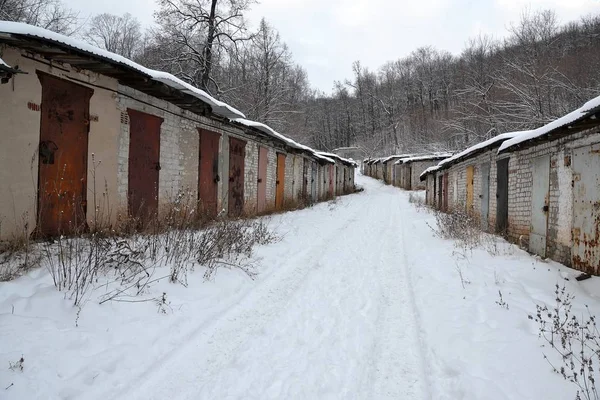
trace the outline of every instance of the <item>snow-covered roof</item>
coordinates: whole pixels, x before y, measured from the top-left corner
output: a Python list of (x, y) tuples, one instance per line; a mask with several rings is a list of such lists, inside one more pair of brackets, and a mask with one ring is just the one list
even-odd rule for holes
[(402, 164), (419, 161), (426, 161), (443, 159), (448, 158), (452, 156), (452, 153), (437, 153), (435, 154), (423, 155), (411, 157), (404, 158), (397, 160), (394, 164), (399, 165), (397, 164)]
[[(290, 147), (306, 151), (314, 157), (330, 163), (336, 162), (329, 157), (319, 154), (316, 150), (298, 143), (274, 130), (265, 124), (245, 119), (245, 115), (240, 111), (229, 105), (214, 98), (204, 91), (186, 82), (167, 72), (147, 68), (124, 57), (89, 44), (80, 40), (69, 37), (41, 28), (22, 23), (6, 21), (0, 21), (0, 37), (6, 34), (25, 37), (51, 43), (57, 46), (81, 53), (87, 56), (128, 70), (142, 75), (154, 81), (162, 83), (181, 92), (199, 99), (210, 106), (214, 114), (220, 115), (240, 124), (258, 129), (282, 141)], [(5, 62), (0, 59), (0, 67), (10, 68)]]
[(441, 168), (438, 163), (438, 165), (432, 166), (423, 171), (420, 176), (420, 180), (423, 181), (427, 175), (436, 171), (440, 169)]
[(466, 158), (478, 152), (501, 144), (501, 142), (523, 135), (527, 134), (531, 131), (517, 131), (515, 132), (503, 133), (485, 141), (476, 144), (464, 150), (463, 151), (441, 161), (438, 165), (441, 167), (448, 166)]
[(504, 142), (500, 147), (498, 151), (499, 153), (524, 142), (539, 138), (550, 133), (555, 130), (569, 125), (577, 121), (585, 118), (599, 111), (600, 109), (600, 96), (599, 96), (587, 102), (581, 107), (564, 116), (553, 121), (541, 127), (528, 132), (526, 134), (520, 135)]
[(128, 59), (120, 55), (99, 48), (77, 39), (60, 34), (38, 27), (22, 23), (6, 21), (0, 21), (0, 34), (5, 34), (18, 35), (50, 42), (84, 53), (89, 56), (114, 64), (131, 69), (153, 80), (164, 84), (182, 92), (195, 97), (210, 105), (214, 113), (229, 118), (245, 118), (244, 114), (231, 106), (214, 98), (204, 91), (195, 87), (168, 73), (147, 68)]
[(317, 154), (326, 157), (333, 159), (337, 159), (346, 164), (350, 164), (356, 167), (359, 165), (353, 160), (344, 158), (334, 153), (322, 152), (317, 152)]
[(404, 158), (413, 156), (415, 154), (402, 154), (398, 155), (394, 155), (386, 157), (381, 159), (382, 161), (382, 163), (386, 163), (392, 160), (400, 158)]
[(425, 170), (420, 176), (421, 180), (428, 174), (436, 171), (440, 169), (446, 168), (471, 156), (489, 148), (499, 145), (503, 142), (519, 136), (528, 134), (531, 131), (518, 131), (514, 132), (511, 132), (498, 135), (492, 138), (474, 145), (450, 157), (444, 159), (436, 165)]
[(330, 163), (335, 163), (334, 160), (307, 146), (301, 144), (295, 141), (276, 131), (272, 128), (265, 124), (259, 122), (253, 121), (243, 118), (236, 118), (238, 119), (233, 119), (233, 121), (242, 125), (255, 128), (269, 135), (282, 141), (291, 147), (296, 149), (303, 150), (309, 153), (315, 157)]

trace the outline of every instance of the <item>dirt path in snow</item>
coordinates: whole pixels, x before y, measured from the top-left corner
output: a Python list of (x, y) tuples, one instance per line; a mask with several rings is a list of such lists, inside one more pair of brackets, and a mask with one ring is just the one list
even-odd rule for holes
[(261, 281), (251, 293), (208, 325), (200, 327), (166, 359), (159, 361), (136, 382), (131, 382), (129, 392), (119, 394), (125, 399), (270, 399), (297, 398), (324, 399), (430, 399), (431, 395), (423, 349), (405, 252), (408, 232), (404, 232), (401, 208), (410, 206), (397, 190), (366, 178), (360, 181), (366, 188), (366, 192), (345, 198), (334, 211), (334, 218), (322, 224), (317, 220), (298, 229), (293, 246), (286, 247), (276, 271)]

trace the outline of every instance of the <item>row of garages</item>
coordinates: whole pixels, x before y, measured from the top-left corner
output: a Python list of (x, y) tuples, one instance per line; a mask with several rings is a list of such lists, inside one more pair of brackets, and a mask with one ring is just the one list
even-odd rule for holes
[(465, 210), (480, 222), (483, 230), (504, 235), (510, 240), (526, 245), (531, 253), (550, 258), (584, 272), (596, 274), (600, 272), (600, 96), (590, 101), (577, 110), (536, 130), (501, 134), (442, 161), (424, 172), (420, 177), (426, 187), (426, 203), (443, 211)]
[(425, 190), (425, 185), (420, 179), (420, 175), (428, 168), (435, 165), (440, 161), (451, 156), (448, 152), (422, 155), (406, 154), (396, 155), (380, 158), (368, 158), (363, 160), (362, 169), (363, 174), (383, 181), (387, 184), (402, 188), (406, 190)]
[(354, 162), (332, 154), (319, 152), (295, 142), (263, 124), (247, 120), (241, 112), (167, 73), (148, 69), (125, 58), (53, 32), (24, 24), (0, 22), (0, 124), (2, 131), (0, 138), (0, 240), (23, 234), (55, 235), (88, 228), (101, 219), (103, 223), (113, 224), (124, 216), (149, 219), (166, 212), (184, 197), (192, 198), (200, 212), (212, 217), (222, 213), (232, 216), (259, 214), (316, 202), (354, 191)]

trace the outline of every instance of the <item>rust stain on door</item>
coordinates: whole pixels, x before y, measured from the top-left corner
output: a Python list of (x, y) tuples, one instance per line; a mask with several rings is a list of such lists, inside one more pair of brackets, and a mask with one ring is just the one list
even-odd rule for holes
[(573, 198), (572, 263), (574, 268), (597, 275), (600, 273), (600, 168), (600, 145), (594, 145), (580, 148), (574, 150), (572, 159), (573, 173)]
[(276, 187), (275, 206), (278, 210), (283, 208), (284, 200), (285, 173), (285, 161), (286, 157), (284, 154), (278, 153), (277, 156), (277, 170)]
[(444, 212), (448, 211), (448, 194), (449, 176), (447, 172), (443, 176), (443, 197), (442, 201), (443, 201), (442, 205), (442, 209)]
[(230, 138), (229, 155), (229, 184), (228, 207), (229, 216), (238, 216), (242, 214), (244, 209), (244, 180), (245, 150), (246, 142), (232, 137)]
[(88, 140), (89, 126), (89, 102), (94, 90), (44, 73), (38, 72), (42, 87), (38, 177), (38, 195), (37, 234), (44, 236), (53, 236), (63, 234), (70, 234), (86, 229)]
[(129, 214), (143, 222), (156, 216), (158, 211), (158, 199), (160, 160), (160, 129), (163, 119), (156, 116), (132, 109), (127, 109), (130, 125), (129, 165), (128, 178), (128, 198)]
[(220, 134), (210, 131), (204, 129), (198, 128), (199, 134), (199, 145), (200, 149), (199, 154), (198, 190), (199, 208), (200, 214), (210, 218), (214, 218), (218, 212), (217, 208), (218, 204), (218, 182), (220, 181), (219, 170), (219, 150)]
[(466, 203), (467, 211), (471, 211), (473, 209), (474, 189), (474, 166), (467, 166), (466, 171), (466, 189), (467, 193), (466, 194), (467, 198), (466, 199)]
[(259, 147), (258, 169), (257, 188), (257, 210), (259, 213), (265, 211), (266, 207), (267, 172), (268, 154), (268, 149), (264, 147)]

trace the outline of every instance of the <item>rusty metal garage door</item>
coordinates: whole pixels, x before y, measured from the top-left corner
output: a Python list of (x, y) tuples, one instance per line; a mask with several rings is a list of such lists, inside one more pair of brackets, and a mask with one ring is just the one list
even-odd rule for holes
[(86, 228), (87, 168), (88, 157), (89, 103), (94, 90), (42, 73), (38, 73), (42, 86), (42, 97), (40, 131), (38, 179), (38, 205), (37, 234), (44, 236), (74, 233)]
[(572, 261), (573, 267), (590, 273), (598, 274), (600, 267), (600, 145), (582, 147), (574, 150), (572, 163), (573, 167), (573, 221), (572, 236), (573, 240), (572, 255)]
[(259, 147), (258, 169), (257, 188), (257, 211), (260, 213), (265, 211), (266, 207), (266, 200), (267, 178), (268, 149), (264, 147)]
[(245, 159), (245, 150), (246, 142), (232, 137), (230, 138), (229, 155), (229, 184), (228, 207), (229, 216), (238, 216), (243, 213), (244, 205), (244, 181)]
[(286, 157), (284, 154), (278, 153), (277, 155), (276, 186), (275, 207), (279, 210), (283, 208), (284, 200), (285, 176), (285, 161)]
[(156, 215), (158, 208), (158, 199), (160, 160), (160, 129), (163, 119), (159, 117), (131, 109), (127, 109), (130, 121), (130, 134), (128, 180), (128, 203), (130, 215), (142, 220), (146, 220)]
[(198, 197), (200, 201), (200, 212), (210, 218), (217, 216), (218, 187), (218, 183), (220, 179), (219, 174), (219, 150), (220, 134), (199, 128), (200, 148), (199, 154), (198, 193)]

